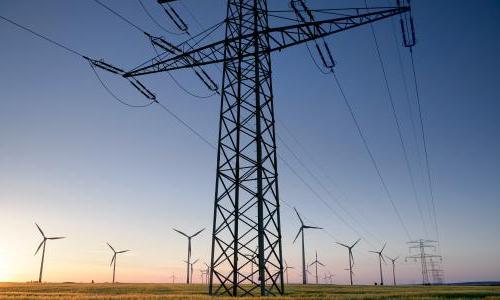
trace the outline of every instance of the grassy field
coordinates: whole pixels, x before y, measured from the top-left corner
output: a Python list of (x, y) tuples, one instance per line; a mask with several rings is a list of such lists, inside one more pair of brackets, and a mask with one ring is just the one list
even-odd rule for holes
[[(0, 283), (0, 299), (127, 299), (218, 299), (222, 297), (209, 297), (206, 293), (206, 286), (197, 284), (192, 285), (176, 284), (85, 284), (74, 283), (61, 284), (51, 283), (42, 284), (26, 283)], [(381, 298), (404, 299), (459, 298), (475, 298), (500, 299), (500, 287), (480, 286), (433, 286), (429, 287), (415, 286), (382, 287), (378, 286), (353, 286), (321, 285), (289, 285), (286, 291), (286, 295), (282, 297), (263, 297), (263, 299), (368, 299)]]

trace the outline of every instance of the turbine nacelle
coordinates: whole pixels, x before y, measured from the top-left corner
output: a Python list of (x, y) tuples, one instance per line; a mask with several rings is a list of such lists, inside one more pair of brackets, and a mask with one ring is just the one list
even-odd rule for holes
[(295, 211), (298, 217), (301, 224), (301, 227), (300, 227), (298, 232), (293, 241), (294, 244), (300, 234), (302, 233), (304, 229), (323, 229), (323, 228), (315, 226), (313, 226), (305, 225), (300, 215), (296, 209), (294, 206), (294, 211)]
[(35, 221), (35, 224), (41, 234), (43, 238), (42, 242), (39, 245), (36, 250), (34, 255), (36, 255), (44, 244), (45, 244), (47, 240), (53, 240), (62, 239), (66, 238), (61, 236), (59, 237), (47, 237), (43, 231), (37, 223)]

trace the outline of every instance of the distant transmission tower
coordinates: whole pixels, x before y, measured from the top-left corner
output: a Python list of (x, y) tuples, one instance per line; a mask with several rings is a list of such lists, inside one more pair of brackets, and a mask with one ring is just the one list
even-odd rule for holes
[(410, 254), (412, 253), (412, 250), (418, 250), (418, 253), (413, 255), (407, 256), (405, 260), (406, 261), (413, 259), (416, 262), (420, 260), (421, 265), (422, 281), (422, 285), (427, 285), (431, 284), (429, 276), (430, 269), (428, 267), (428, 263), (430, 263), (432, 259), (437, 259), (441, 260), (443, 258), (439, 255), (431, 254), (426, 252), (426, 248), (427, 249), (431, 248), (435, 250), (437, 241), (420, 239), (418, 240), (408, 242), (409, 246)]
[[(127, 72), (101, 61), (89, 60), (96, 66), (127, 78), (140, 92), (153, 101), (157, 99), (135, 77), (149, 74), (190, 68), (196, 71), (203, 65), (223, 63), (223, 75), (222, 79), (214, 211), (209, 293), (220, 295), (278, 295), (284, 293), (284, 287), (279, 193), (274, 104), (272, 78), (271, 53), (351, 29), (380, 20), (410, 12), (410, 7), (399, 0), (394, 7), (327, 9), (309, 10), (303, 0), (291, 2), (292, 10), (269, 13), (267, 0), (228, 0), (224, 39), (203, 45), (198, 40), (196, 49), (186, 42), (176, 46), (160, 38), (152, 38), (152, 42), (165, 52), (139, 67)], [(317, 49), (326, 67), (333, 68), (331, 53), (324, 42), (321, 49)], [(272, 27), (269, 23), (270, 16), (280, 21), (280, 27)], [(251, 270), (255, 254), (257, 263), (256, 281)], [(205, 76), (203, 81), (215, 89), (215, 85)], [(179, 29), (187, 32), (187, 27), (177, 21)], [(177, 0), (160, 0), (159, 3), (171, 3)], [(403, 33), (414, 29), (403, 28)], [(209, 35), (202, 35), (202, 39)]]
[(430, 272), (433, 284), (443, 284), (444, 282), (444, 272), (441, 266), (441, 259), (437, 261), (431, 258), (429, 264), (430, 262), (430, 268), (428, 271)]

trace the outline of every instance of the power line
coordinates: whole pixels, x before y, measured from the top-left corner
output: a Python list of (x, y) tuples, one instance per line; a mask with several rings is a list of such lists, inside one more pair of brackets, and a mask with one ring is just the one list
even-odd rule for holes
[(216, 146), (215, 146), (196, 130), (180, 117), (163, 104), (161, 102), (157, 102), (158, 105), (170, 115), (174, 118), (180, 123), (188, 129), (192, 133), (202, 140), (202, 141), (210, 147), (215, 150), (217, 150)]
[[(414, 197), (419, 213), (423, 226), (425, 226), (425, 222), (418, 198), (416, 188), (414, 177), (408, 156), (408, 152), (405, 144), (401, 128), (394, 101), (388, 80), (387, 74), (380, 50), (378, 40), (375, 31), (374, 24), (370, 23), (371, 32), (373, 37), (374, 43), (376, 47), (376, 51), (383, 75), (389, 101), (391, 106), (391, 110), (394, 118), (398, 134), (401, 147), (404, 157), (406, 165), (409, 175), (412, 189)], [(368, 7), (366, 0), (365, 1), (365, 6)]]
[[(331, 184), (333, 184), (338, 192), (342, 194), (342, 197), (336, 196), (333, 195), (330, 190), (326, 189), (328, 194), (335, 200), (336, 200), (339, 205), (353, 220), (359, 227), (369, 235), (371, 235), (377, 242), (381, 243), (381, 239), (365, 228), (360, 221), (355, 218), (347, 209), (341, 206), (339, 202), (341, 199), (345, 202), (349, 202), (349, 198), (345, 192), (341, 190), (340, 186), (333, 180), (323, 168), (323, 165), (320, 164), (315, 160), (313, 155), (308, 151), (304, 145), (293, 133), (286, 125), (285, 123), (278, 119), (281, 127), (285, 129), (285, 130), (295, 142), (309, 158), (310, 160), (317, 169), (321, 170), (322, 176), (327, 178)], [(319, 177), (317, 176), (311, 176), (314, 177)]]
[[(193, 97), (201, 99), (205, 99), (210, 98), (216, 94), (217, 94), (217, 90), (212, 93), (207, 95), (198, 95), (190, 91), (181, 84), (171, 73), (172, 72), (167, 72), (167, 73), (169, 76), (179, 88), (189, 95)], [(159, 54), (156, 48), (153, 43), (152, 47), (157, 56), (159, 56)]]
[[(353, 216), (340, 202), (325, 186), (321, 181), (305, 164), (294, 152), (280, 136), (278, 136), (278, 139), (299, 163), (314, 180), (335, 202), (352, 220), (356, 222), (359, 227), (361, 227), (367, 234), (374, 236), (362, 227), (359, 223)], [(324, 203), (331, 212), (343, 223), (361, 237), (364, 237), (360, 232), (335, 210), (315, 191), (314, 192), (315, 196)], [(301, 177), (300, 177), (301, 181), (306, 181)], [(305, 184), (308, 186), (310, 184)], [(298, 175), (295, 176), (299, 177)]]
[(36, 36), (49, 42), (71, 53), (79, 56), (84, 58), (88, 58), (87, 57), (79, 52), (49, 38), (48, 37), (37, 32), (12, 20), (6, 17), (0, 15), (0, 18), (4, 20), (21, 29), (31, 33)]
[(180, 32), (182, 33), (172, 31), (167, 29), (158, 22), (151, 14), (146, 7), (142, 1), (143, 0), (138, 0), (138, 1), (140, 5), (143, 9), (146, 14), (153, 22), (156, 25), (164, 31), (169, 34), (176, 35), (183, 35), (187, 33), (185, 32)]
[(414, 61), (413, 52), (412, 48), (410, 48), (410, 53), (411, 63), (413, 74), (415, 89), (417, 102), (418, 112), (420, 124), (424, 149), (425, 158), (427, 173), (428, 182), (429, 190), (431, 198), (432, 207), (434, 218), (434, 223), (437, 239), (439, 242), (439, 230), (437, 220), (436, 210), (435, 203), (432, 180), (429, 163), (427, 146), (425, 130), (423, 122), (420, 97), (418, 82), (416, 75), (415, 65)]
[(109, 11), (113, 14), (115, 15), (139, 31), (143, 33), (146, 33), (146, 31), (126, 18), (122, 15), (117, 12), (110, 7), (98, 0), (94, 0), (95, 2)]
[[(393, 18), (391, 19), (393, 38), (394, 36), (395, 46), (397, 53), (398, 60), (400, 72), (404, 88), (408, 109), (408, 113), (410, 120), (412, 131), (413, 136), (415, 143), (415, 149), (420, 168), (421, 167), (420, 160), (420, 154), (419, 145), (414, 117), (408, 88), (407, 79), (405, 73), (400, 48), (398, 44), (398, 39), (396, 33), (396, 25)], [(423, 212), (420, 201), (420, 197), (417, 198), (419, 208), (419, 212), (424, 220)], [(428, 231), (426, 221), (423, 222), (423, 227), (425, 235), (428, 236)]]
[(108, 93), (111, 96), (120, 103), (129, 107), (136, 108), (143, 108), (147, 107), (151, 105), (156, 101), (154, 100), (150, 101), (150, 102), (145, 104), (139, 105), (130, 104), (125, 101), (119, 97), (106, 85), (97, 72), (93, 64), (89, 60), (89, 64), (92, 70), (98, 80), (102, 86)]
[(346, 105), (355, 124), (358, 133), (360, 137), (374, 167), (381, 183), (390, 203), (396, 214), (400, 223), (408, 238), (411, 240), (411, 236), (404, 222), (398, 209), (395, 204), (391, 194), (387, 186), (383, 177), (380, 169), (374, 157), (366, 139), (352, 107), (347, 97), (344, 92), (342, 87), (335, 73), (332, 73), (335, 81)]
[[(191, 126), (176, 114), (163, 104), (157, 101), (153, 101), (147, 104), (143, 105), (132, 105), (124, 101), (115, 95), (107, 86), (102, 80), (99, 76), (92, 64), (90, 64), (92, 69), (103, 87), (112, 97), (121, 103), (127, 106), (132, 107), (145, 107), (151, 105), (152, 103), (156, 103), (165, 111), (180, 123), (184, 126), (192, 133), (201, 139), (205, 143), (211, 147), (211, 148), (216, 149), (216, 147), (212, 144)], [(88, 57), (75, 50), (68, 47), (28, 28), (12, 20), (0, 15), (0, 18), (22, 29), (31, 33), (36, 36), (45, 40), (59, 47), (64, 49), (69, 52), (79, 56), (83, 58), (88, 61), (89, 59)], [(95, 1), (111, 11), (111, 9), (103, 4), (97, 0), (93, 0)], [(116, 13), (116, 15), (121, 16)], [(135, 27), (137, 26), (131, 24)]]
[[(98, 0), (94, 0), (95, 2), (103, 7), (130, 25), (134, 28), (148, 36), (150, 36), (147, 32), (137, 25), (110, 7), (104, 4)], [(175, 79), (173, 75), (168, 72), (167, 73), (177, 86), (185, 92), (190, 95), (197, 98), (204, 99), (209, 98), (216, 94), (216, 92), (205, 96), (197, 95), (193, 93), (188, 90), (183, 86)], [(144, 5), (141, 0), (138, 0), (143, 9), (146, 13), (154, 22), (158, 26), (168, 33), (177, 34), (169, 31), (156, 21), (149, 12)], [(153, 48), (156, 54), (156, 57), (159, 57), (163, 54), (159, 54), (154, 45)], [(208, 29), (193, 37), (194, 38), (207, 31), (213, 29), (213, 27)], [(113, 93), (109, 93), (114, 97), (116, 98)], [(189, 47), (192, 48), (192, 46), (188, 44)], [(183, 42), (186, 43), (190, 40)], [(116, 99), (119, 101), (121, 100)]]

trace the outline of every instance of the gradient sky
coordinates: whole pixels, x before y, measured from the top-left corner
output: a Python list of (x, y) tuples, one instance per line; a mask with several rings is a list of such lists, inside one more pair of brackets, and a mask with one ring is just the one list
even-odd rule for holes
[[(33, 223), (37, 221), (48, 234), (67, 235), (67, 239), (47, 243), (45, 281), (110, 281), (110, 252), (104, 242), (134, 251), (118, 258), (117, 280), (135, 282), (166, 282), (172, 273), (183, 278), (186, 241), (170, 227), (192, 232), (207, 226), (207, 230), (193, 244), (193, 257), (209, 262), (216, 153), (157, 106), (134, 110), (115, 101), (103, 90), (86, 62), (1, 20), (0, 33), (0, 281), (24, 281), (37, 279), (40, 257), (32, 256), (41, 238)], [(446, 281), (500, 280), (499, 202), (500, 164), (500, 74), (500, 3), (496, 1), (420, 1), (413, 1), (418, 43), (415, 54), (433, 182)], [(377, 258), (367, 251), (386, 243), (388, 256), (408, 256), (407, 239), (381, 186), (332, 77), (320, 74), (311, 61), (305, 45), (273, 55), (273, 67), (278, 134), (354, 217), (343, 215), (364, 237), (356, 251), (356, 282), (370, 284), (378, 279)], [(405, 138), (428, 233), (417, 210), (369, 25), (328, 38), (337, 62), (336, 72), (355, 110), (368, 141), (413, 239), (436, 236), (430, 216), (431, 207), (426, 182), (421, 140), (415, 143), (410, 118), (417, 118), (408, 51), (400, 47), (412, 102), (410, 115), (399, 65), (391, 20), (376, 23), (375, 28)], [(25, 1), (1, 0), (0, 13), (89, 56), (103, 59), (125, 68), (132, 68), (153, 55), (150, 44), (142, 35), (92, 1)], [(333, 243), (356, 241), (358, 234), (339, 220), (282, 162), (280, 168), (280, 197), (326, 230), (306, 233), (308, 261), (316, 249), (327, 270), (336, 274), (336, 282), (347, 283), (347, 252)], [(163, 73), (141, 79), (158, 95), (160, 100), (215, 144), (217, 136), (219, 97), (202, 100), (187, 95)], [(282, 210), (284, 256), (290, 265), (300, 267), (300, 245), (291, 243), (299, 225), (293, 211), (284, 206)], [(202, 1), (186, 0), (185, 4), (205, 27), (224, 18), (225, 0)], [(165, 34), (149, 20), (136, 0), (104, 2), (153, 34)], [(282, 143), (277, 144), (282, 157), (335, 209), (343, 214), (331, 196), (325, 193)], [(132, 103), (144, 103), (135, 90), (117, 77), (101, 75), (115, 92)], [(400, 282), (420, 282), (418, 264), (399, 262)], [(207, 95), (207, 91), (188, 70), (173, 74), (191, 91)], [(165, 27), (174, 29), (152, 0), (143, 1)], [(313, 7), (345, 6), (345, 1), (309, 1)], [(196, 33), (196, 24), (183, 6), (177, 7)], [(270, 1), (272, 8), (286, 8), (286, 1)], [(211, 66), (210, 73), (220, 82), (221, 72)], [(291, 281), (299, 281), (299, 272), (290, 272)], [(171, 41), (182, 41), (179, 37), (166, 35)], [(388, 2), (369, 1), (375, 5)]]

